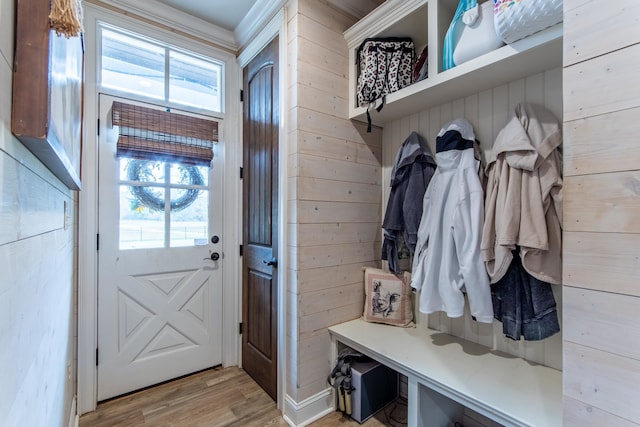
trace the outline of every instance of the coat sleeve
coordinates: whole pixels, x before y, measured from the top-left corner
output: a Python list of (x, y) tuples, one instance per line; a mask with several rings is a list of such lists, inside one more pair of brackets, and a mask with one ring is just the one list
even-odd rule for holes
[(424, 281), (425, 275), (424, 271), (425, 259), (427, 255), (429, 238), (430, 220), (429, 210), (430, 190), (427, 188), (423, 200), (423, 207), (422, 216), (418, 228), (417, 239), (412, 266), (411, 287), (417, 290), (421, 289)]
[(492, 323), (494, 317), (489, 280), (480, 251), (484, 213), (484, 197), (481, 186), (467, 193), (459, 203), (455, 215), (453, 233), (454, 240), (460, 271), (468, 297), (471, 313), (480, 323)]

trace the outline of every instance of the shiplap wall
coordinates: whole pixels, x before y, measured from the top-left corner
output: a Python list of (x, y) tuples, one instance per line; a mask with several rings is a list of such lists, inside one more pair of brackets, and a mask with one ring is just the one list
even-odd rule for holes
[[(524, 101), (542, 105), (552, 112), (561, 124), (563, 107), (562, 92), (562, 68), (557, 68), (518, 80), (425, 110), (392, 122), (385, 125), (383, 135), (383, 156), (384, 160), (383, 177), (383, 198), (385, 207), (389, 192), (390, 173), (396, 154), (402, 143), (412, 131), (416, 131), (426, 138), (431, 150), (435, 154), (436, 135), (445, 123), (459, 117), (465, 118), (472, 124), (485, 155), (489, 152), (498, 133), (505, 125), (516, 104)], [(465, 317), (454, 319), (449, 318), (443, 313), (436, 313), (429, 315), (420, 314), (416, 309), (417, 323), (464, 338), (471, 341), (558, 369), (562, 369), (562, 332), (542, 341), (514, 341), (505, 337), (502, 333), (502, 324), (496, 321), (491, 325), (476, 322), (472, 319), (467, 307)], [(553, 286), (554, 293), (558, 307), (558, 313), (561, 321), (562, 309), (562, 294), (560, 286)]]
[(638, 318), (640, 307), (640, 133), (640, 4), (637, 0), (623, 0), (606, 4), (592, 0), (564, 0), (564, 140), (565, 146), (564, 269), (564, 425), (569, 426), (640, 426), (640, 330)]
[(14, 31), (14, 0), (0, 0), (0, 132), (0, 425), (5, 426), (68, 426), (75, 389), (75, 263), (75, 216), (76, 209), (74, 193), (67, 189), (12, 135), (10, 130)]
[(288, 377), (286, 393), (298, 402), (327, 389), (326, 378), (331, 369), (330, 342), (327, 327), (361, 316), (364, 302), (362, 266), (379, 264), (380, 255), (382, 131), (378, 128), (368, 135), (363, 124), (348, 121), (348, 51), (342, 32), (355, 22), (354, 18), (334, 8), (322, 0), (293, 0), (288, 5), (288, 120), (287, 139), (289, 184), (288, 205), (289, 238), (288, 251), (290, 262), (287, 285)]

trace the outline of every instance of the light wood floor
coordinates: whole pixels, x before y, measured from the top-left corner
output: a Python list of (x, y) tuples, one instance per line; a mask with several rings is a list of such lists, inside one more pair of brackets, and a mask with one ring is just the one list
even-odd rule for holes
[[(197, 427), (212, 426), (288, 426), (273, 400), (242, 370), (236, 367), (212, 369), (141, 391), (107, 401), (99, 404), (97, 410), (80, 417), (80, 427), (129, 427), (138, 426)], [(367, 427), (394, 426), (392, 427), (407, 426), (394, 420), (406, 419), (406, 407), (400, 404), (396, 407), (392, 404), (361, 425)], [(313, 427), (360, 426), (357, 422), (339, 412), (335, 412), (309, 425)]]

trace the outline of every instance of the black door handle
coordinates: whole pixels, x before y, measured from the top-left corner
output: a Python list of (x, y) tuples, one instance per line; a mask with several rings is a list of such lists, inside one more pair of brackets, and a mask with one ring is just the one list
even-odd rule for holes
[(211, 260), (215, 261), (219, 260), (220, 256), (218, 252), (215, 252), (211, 253), (211, 257), (210, 255)]
[(270, 260), (263, 260), (263, 263), (267, 265), (268, 266), (272, 266), (273, 268), (277, 268), (278, 264), (278, 262), (276, 258), (275, 257)]

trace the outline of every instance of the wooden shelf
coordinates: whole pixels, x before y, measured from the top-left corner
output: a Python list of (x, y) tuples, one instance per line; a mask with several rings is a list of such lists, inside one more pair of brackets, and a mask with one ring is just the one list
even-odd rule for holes
[(426, 410), (424, 401), (431, 400), (434, 392), (441, 396), (439, 406), (447, 406), (442, 400), (449, 400), (478, 412), (504, 425), (515, 426), (562, 426), (562, 375), (560, 371), (540, 365), (440, 332), (423, 327), (403, 328), (366, 322), (357, 319), (330, 327), (329, 331), (334, 341), (348, 346), (407, 376), (409, 381), (409, 413), (416, 425), (445, 425), (433, 422), (433, 415)]

